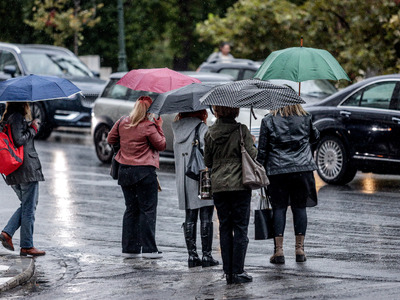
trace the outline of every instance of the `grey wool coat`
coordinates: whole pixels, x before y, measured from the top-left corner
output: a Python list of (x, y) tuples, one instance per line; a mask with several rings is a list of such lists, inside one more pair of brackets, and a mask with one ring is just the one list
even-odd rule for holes
[[(172, 128), (174, 135), (174, 151), (175, 161), (176, 181), (179, 204), (179, 209), (183, 210), (190, 209), (197, 209), (201, 207), (214, 205), (213, 200), (201, 200), (198, 196), (198, 192), (199, 182), (190, 178), (185, 175), (186, 168), (192, 148), (192, 143), (194, 139), (196, 126), (202, 121), (197, 118), (184, 118), (180, 120), (172, 123)], [(200, 147), (204, 150), (204, 136), (208, 129), (206, 124), (202, 123), (199, 128)]]

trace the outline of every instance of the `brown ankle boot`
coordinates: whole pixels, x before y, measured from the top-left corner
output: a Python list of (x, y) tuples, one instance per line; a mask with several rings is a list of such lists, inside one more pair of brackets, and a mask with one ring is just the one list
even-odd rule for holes
[(275, 237), (274, 240), (275, 247), (274, 254), (270, 259), (270, 263), (277, 264), (284, 264), (285, 262), (285, 260), (283, 250), (283, 237)]
[(304, 262), (306, 261), (306, 257), (304, 251), (304, 240), (305, 236), (303, 235), (296, 235), (296, 244), (295, 246), (296, 262)]

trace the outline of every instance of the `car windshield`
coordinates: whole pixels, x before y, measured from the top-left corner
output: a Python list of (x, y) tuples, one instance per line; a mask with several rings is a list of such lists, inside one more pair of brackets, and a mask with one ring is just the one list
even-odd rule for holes
[[(328, 96), (336, 92), (338, 90), (327, 80), (309, 80), (307, 81), (301, 82), (301, 87), (300, 91), (302, 95), (305, 95), (315, 97)], [(269, 82), (280, 85), (287, 85), (294, 89), (297, 93), (300, 85), (296, 82), (285, 80), (271, 79)]]
[(53, 55), (47, 53), (30, 52), (26, 53), (22, 53), (21, 55), (24, 62), (26, 66), (28, 73), (41, 75), (62, 76), (85, 77), (93, 77), (92, 72), (81, 62), (77, 58), (70, 56)]

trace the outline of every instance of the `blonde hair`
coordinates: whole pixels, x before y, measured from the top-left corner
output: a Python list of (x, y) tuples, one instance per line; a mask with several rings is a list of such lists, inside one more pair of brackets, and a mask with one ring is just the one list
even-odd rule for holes
[(3, 122), (7, 117), (16, 112), (18, 112), (23, 115), (26, 121), (30, 121), (32, 120), (32, 116), (30, 106), (28, 102), (7, 102), (6, 105), (2, 118), (0, 122)]
[(271, 110), (270, 113), (274, 116), (276, 116), (278, 114), (284, 117), (293, 116), (304, 116), (308, 115), (308, 114), (299, 103), (294, 105), (290, 105), (280, 108), (276, 110)]
[(143, 96), (139, 97), (135, 104), (135, 105), (129, 116), (130, 121), (131, 122), (125, 126), (130, 127), (135, 127), (144, 120), (146, 119), (147, 115), (147, 111), (150, 106), (152, 102), (151, 98), (147, 96)]

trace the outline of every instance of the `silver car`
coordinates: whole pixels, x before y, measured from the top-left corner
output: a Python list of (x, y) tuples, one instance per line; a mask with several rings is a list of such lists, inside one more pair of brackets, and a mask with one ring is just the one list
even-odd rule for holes
[[(100, 161), (107, 163), (111, 162), (112, 150), (110, 146), (107, 142), (108, 133), (114, 124), (121, 116), (128, 115), (133, 108), (135, 102), (141, 95), (147, 95), (155, 99), (159, 94), (141, 91), (135, 91), (120, 85), (116, 84), (119, 79), (127, 73), (119, 72), (111, 75), (109, 80), (99, 98), (95, 101), (92, 112), (92, 119), (91, 124), (93, 140), (95, 145), (96, 153)], [(162, 116), (164, 121), (163, 125), (163, 129), (167, 142), (167, 149), (160, 154), (166, 156), (173, 157), (173, 135), (171, 126), (176, 114), (168, 114)], [(232, 77), (228, 75), (196, 72), (182, 72), (185, 74), (196, 78), (203, 82), (208, 82), (225, 83), (233, 81)], [(213, 116), (210, 112), (210, 125), (212, 121)]]

